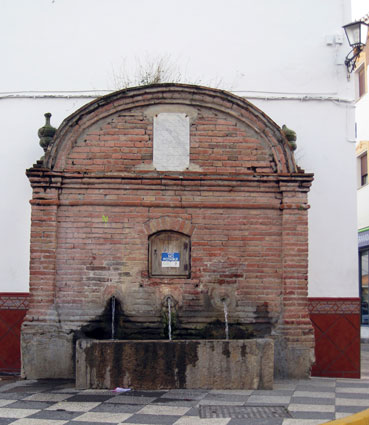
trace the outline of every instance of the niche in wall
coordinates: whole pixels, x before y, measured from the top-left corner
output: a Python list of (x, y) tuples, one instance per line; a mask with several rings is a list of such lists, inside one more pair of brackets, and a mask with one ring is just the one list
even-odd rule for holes
[(174, 277), (190, 277), (190, 236), (174, 231), (162, 231), (149, 236), (149, 276)]

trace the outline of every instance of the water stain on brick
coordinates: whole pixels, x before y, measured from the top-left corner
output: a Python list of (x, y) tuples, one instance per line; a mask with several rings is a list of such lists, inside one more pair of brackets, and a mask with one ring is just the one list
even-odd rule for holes
[[(140, 321), (134, 321), (125, 314), (119, 300), (115, 298), (114, 338), (118, 340), (164, 340), (168, 339), (168, 319), (165, 312), (155, 321), (149, 323)], [(225, 326), (224, 322), (218, 319), (210, 322), (203, 326), (191, 328), (185, 326), (176, 312), (172, 312), (172, 334), (174, 338), (179, 340), (204, 339), (225, 339)], [(102, 313), (81, 327), (79, 330), (75, 331), (74, 340), (82, 338), (86, 338), (102, 340), (107, 340), (112, 338), (112, 299), (109, 299), (106, 303), (105, 307)], [(268, 335), (264, 331), (263, 326), (256, 324), (247, 325), (238, 323), (229, 323), (229, 335), (230, 339), (248, 339)]]

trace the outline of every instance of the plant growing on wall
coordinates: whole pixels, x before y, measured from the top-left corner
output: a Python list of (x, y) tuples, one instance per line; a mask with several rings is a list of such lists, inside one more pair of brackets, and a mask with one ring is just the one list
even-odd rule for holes
[(163, 83), (185, 83), (190, 84), (203, 85), (230, 90), (230, 87), (225, 87), (222, 80), (218, 78), (212, 80), (188, 77), (179, 67), (176, 62), (171, 56), (167, 55), (152, 57), (146, 56), (142, 59), (136, 58), (134, 66), (125, 58), (119, 67), (112, 69), (112, 85), (115, 90), (138, 86)]

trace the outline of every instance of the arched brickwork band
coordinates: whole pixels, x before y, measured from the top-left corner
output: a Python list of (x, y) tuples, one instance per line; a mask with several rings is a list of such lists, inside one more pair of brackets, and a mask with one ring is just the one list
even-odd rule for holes
[(179, 84), (162, 84), (128, 89), (116, 92), (100, 98), (86, 105), (64, 120), (54, 137), (53, 143), (46, 153), (45, 166), (55, 171), (62, 171), (65, 167), (68, 154), (79, 136), (87, 129), (99, 121), (107, 118), (112, 115), (137, 108), (147, 107), (151, 105), (185, 105), (193, 107), (208, 108), (225, 114), (234, 118), (253, 130), (259, 139), (265, 143), (274, 158), (278, 173), (294, 173), (298, 172), (292, 153), (284, 136), (279, 126), (260, 110), (245, 99), (220, 90), (196, 86)]
[(164, 216), (162, 217), (150, 220), (145, 224), (144, 228), (148, 235), (149, 235), (165, 230), (170, 230), (186, 234), (191, 236), (194, 230), (194, 226), (188, 221), (168, 216)]

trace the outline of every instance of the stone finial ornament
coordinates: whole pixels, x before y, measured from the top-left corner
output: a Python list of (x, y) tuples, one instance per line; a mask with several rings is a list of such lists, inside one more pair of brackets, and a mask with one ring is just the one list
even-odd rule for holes
[(46, 120), (45, 125), (38, 130), (38, 135), (40, 139), (39, 143), (45, 152), (50, 144), (56, 131), (56, 128), (52, 127), (50, 123), (50, 119), (52, 115), (51, 113), (45, 113), (44, 115)]
[(297, 139), (296, 132), (289, 128), (285, 125), (282, 126), (282, 131), (284, 134), (292, 151), (296, 150), (297, 147), (296, 142)]

